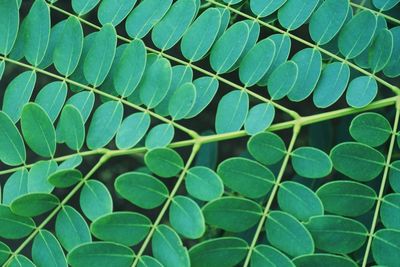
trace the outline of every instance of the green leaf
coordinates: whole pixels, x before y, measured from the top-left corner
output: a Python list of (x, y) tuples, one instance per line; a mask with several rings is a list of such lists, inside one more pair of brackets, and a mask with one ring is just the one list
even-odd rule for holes
[(254, 248), (251, 259), (251, 267), (271, 267), (275, 266), (286, 267), (295, 267), (295, 266), (287, 256), (278, 250), (273, 247), (265, 245), (259, 245)]
[(108, 101), (97, 108), (93, 116), (90, 124), (86, 141), (88, 148), (93, 149), (99, 148), (103, 147), (109, 143), (115, 135), (121, 123), (123, 115), (123, 107), (121, 102), (113, 101)]
[(376, 80), (368, 76), (359, 76), (351, 81), (348, 87), (346, 95), (346, 100), (349, 105), (355, 108), (361, 108), (366, 106), (373, 101), (377, 94), (378, 88)]
[(321, 186), (316, 192), (318, 196), (321, 200), (326, 211), (331, 213), (345, 216), (356, 217), (366, 213), (375, 205), (376, 197), (375, 191), (371, 188), (363, 184), (351, 181), (332, 181)]
[(222, 267), (235, 266), (239, 264), (245, 257), (247, 253), (248, 249), (248, 245), (246, 241), (237, 237), (220, 237), (218, 238), (210, 239), (202, 242), (195, 245), (189, 250), (190, 261), (192, 267)]
[(392, 32), (384, 28), (378, 31), (369, 49), (368, 59), (369, 65), (373, 73), (379, 72), (384, 69), (389, 62), (392, 53), (393, 47), (393, 37)]
[(149, 128), (151, 119), (149, 113), (139, 112), (131, 115), (125, 118), (118, 129), (116, 136), (116, 144), (119, 149), (128, 149), (134, 147), (143, 137)]
[(314, 251), (314, 243), (310, 233), (295, 217), (287, 213), (279, 211), (271, 211), (269, 214), (265, 225), (267, 238), (270, 243), (276, 248), (284, 252), (289, 255), (294, 257), (303, 255), (308, 254), (312, 254)]
[(36, 0), (33, 4), (28, 14), (25, 18), (26, 23), (25, 27), (24, 50), (24, 55), (27, 60), (31, 65), (38, 66), (41, 62), (44, 57), (49, 42), (51, 21), (50, 20), (50, 11), (48, 6), (44, 0)]
[(313, 216), (305, 225), (313, 237), (316, 248), (332, 253), (343, 254), (347, 254), (355, 251), (363, 245), (367, 239), (368, 231), (365, 226), (356, 220), (334, 215)]
[(195, 62), (203, 58), (209, 50), (213, 44), (217, 37), (218, 32), (220, 28), (221, 22), (221, 14), (218, 9), (214, 8), (208, 8), (195, 20), (186, 32), (185, 32), (181, 42), (181, 50), (184, 57), (190, 61)]
[(390, 29), (391, 34), (392, 32), (393, 40), (393, 50), (390, 58), (388, 63), (384, 69), (383, 70), (383, 74), (384, 72), (385, 76), (390, 77), (392, 78), (400, 75), (400, 66), (398, 63), (397, 59), (399, 58), (400, 54), (400, 26), (398, 26)]
[(145, 141), (145, 146), (149, 149), (164, 147), (166, 147), (173, 139), (175, 132), (174, 128), (171, 124), (167, 123), (163, 123), (165, 124), (160, 124), (154, 127), (149, 131)]
[(66, 259), (63, 251), (58, 241), (50, 231), (44, 230), (40, 230), (38, 234), (33, 240), (32, 251), (32, 258), (34, 263), (39, 266), (48, 266), (63, 267), (67, 267)]
[(115, 181), (115, 189), (123, 198), (136, 205), (144, 209), (151, 209), (155, 208), (159, 206), (165, 201), (169, 194), (167, 187), (160, 181), (152, 176), (144, 173), (136, 172), (131, 172), (120, 175)]
[(85, 137), (85, 128), (82, 116), (79, 110), (71, 104), (68, 104), (64, 106), (58, 125), (58, 128), (62, 135), (64, 140), (68, 147), (72, 149), (77, 151), (81, 149), (83, 145)]
[(18, 8), (17, 1), (2, 0), (0, 3), (0, 14), (3, 14), (0, 18), (0, 54), (4, 55), (8, 55), (16, 41), (19, 25), (19, 12)]
[(163, 267), (163, 265), (157, 260), (156, 259), (149, 256), (141, 256), (137, 266), (140, 267)]
[(396, 230), (388, 229), (381, 229), (376, 232), (373, 239), (372, 244), (372, 254), (377, 264), (388, 266), (396, 266), (400, 260), (400, 231)]
[(136, 0), (117, 0), (119, 1), (111, 0), (103, 0), (100, 5), (98, 9), (98, 18), (101, 24), (104, 25), (108, 23), (112, 24), (113, 26), (117, 26), (120, 22), (124, 20), (127, 15), (129, 14), (136, 2)]
[(15, 124), (19, 119), (20, 119), (23, 107), (28, 102), (31, 97), (36, 81), (36, 73), (33, 71), (27, 71), (20, 74), (11, 81), (8, 85), (4, 94), (2, 109), (2, 111), (8, 115)]
[(245, 130), (249, 135), (253, 135), (264, 131), (271, 125), (274, 119), (275, 115), (275, 109), (272, 103), (262, 103), (255, 106), (250, 109), (244, 125)]
[(9, 265), (9, 267), (37, 267), (29, 259), (22, 255), (16, 255), (12, 260)]
[(350, 259), (349, 258), (337, 255), (320, 253), (314, 253), (316, 254), (305, 255), (297, 257), (294, 260), (293, 258), (293, 262), (297, 267), (301, 267), (316, 266), (322, 263), (326, 267), (335, 267), (339, 266), (344, 267), (356, 267), (358, 266), (355, 262)]
[(349, 7), (349, 2), (346, 0), (325, 0), (320, 6), (313, 14), (310, 20), (309, 29), (310, 35), (314, 42), (320, 45), (323, 45), (329, 42), (334, 38), (341, 28), (345, 22), (347, 15)]
[(313, 101), (316, 106), (320, 108), (325, 108), (330, 106), (334, 104), (341, 97), (345, 90), (347, 86), (349, 80), (350, 74), (350, 70), (347, 64), (336, 62), (327, 65), (325, 69), (324, 69), (315, 89), (313, 96)]
[(185, 83), (178, 88), (171, 97), (169, 104), (168, 110), (173, 120), (178, 120), (182, 119), (188, 115), (188, 114), (191, 110), (193, 108), (196, 97), (196, 89), (193, 83)]
[(398, 193), (393, 193), (387, 195), (383, 198), (380, 210), (380, 217), (383, 224), (386, 228), (400, 230), (400, 217), (399, 213), (400, 209), (400, 194)]
[[(259, 220), (261, 216), (262, 212), (261, 206), (255, 202), (244, 198), (234, 197), (223, 197), (212, 201), (206, 204), (202, 209), (205, 219), (206, 223), (224, 230), (232, 232), (241, 232), (245, 231), (255, 225)], [(240, 220), (236, 219), (240, 217)]]
[(21, 120), (21, 126), (23, 135), (26, 142), (31, 149), (37, 154), (44, 157), (53, 157), (56, 149), (56, 143), (55, 130), (53, 125), (49, 117), (44, 110), (37, 104), (33, 103), (29, 103), (24, 106), (22, 113)]
[(240, 64), (239, 71), (239, 76), (240, 80), (246, 87), (250, 87), (254, 85), (261, 80), (261, 79), (266, 73), (270, 67), (273, 61), (275, 54), (275, 43), (267, 38), (260, 41), (253, 47), (249, 51), (243, 59)]
[(54, 186), (48, 182), (48, 178), (51, 174), (55, 172), (57, 168), (57, 165), (55, 161), (51, 160), (47, 161), (40, 161), (34, 164), (30, 170), (29, 172), (27, 188), (29, 193), (50, 193), (54, 188)]
[(75, 13), (81, 16), (87, 13), (93, 9), (98, 3), (101, 0), (72, 0), (72, 7)]
[(83, 160), (82, 156), (78, 154), (75, 154), (73, 155), (64, 161), (58, 166), (57, 170), (60, 171), (58, 170), (68, 169), (72, 169), (77, 167), (81, 164)]
[(330, 157), (332, 161), (334, 168), (341, 173), (355, 180), (360, 181), (369, 181), (377, 177), (381, 172), (383, 168), (385, 163), (385, 159), (383, 155), (378, 151), (366, 145), (360, 143), (352, 142), (346, 142), (340, 144), (336, 146), (331, 150)]
[(94, 103), (95, 98), (93, 92), (84, 91), (76, 94), (75, 94), (67, 100), (66, 104), (70, 104), (76, 107), (80, 112), (82, 116), (84, 124), (86, 122), (92, 110)]
[(60, 203), (59, 199), (55, 196), (51, 194), (45, 193), (30, 193), (21, 196), (14, 200), (13, 201), (10, 206), (13, 213), (21, 216), (32, 217), (40, 215), (49, 211), (57, 207)]
[(133, 38), (142, 38), (152, 29), (154, 25), (158, 23), (161, 18), (166, 14), (172, 4), (172, 0), (144, 0), (136, 7), (133, 10), (128, 17), (125, 24), (126, 30), (129, 36)]
[(94, 236), (100, 240), (116, 242), (128, 246), (132, 246), (137, 244), (144, 239), (147, 235), (151, 227), (151, 221), (145, 216), (135, 212), (113, 212), (115, 213), (108, 214), (98, 218), (91, 224), (91, 231)]
[(316, 86), (320, 76), (322, 65), (322, 58), (320, 53), (317, 49), (308, 48), (298, 51), (293, 57), (292, 61), (297, 64), (298, 70), (298, 75), (294, 87), (289, 91), (288, 98), (292, 101), (298, 102), (303, 100), (309, 96), (312, 92)]
[(332, 170), (332, 164), (331, 160), (327, 154), (321, 150), (311, 147), (301, 147), (294, 150), (291, 155), (292, 165), (297, 174), (307, 178), (321, 178), (326, 176), (330, 174)]
[(220, 38), (216, 42), (213, 47), (211, 51), (210, 58), (210, 62), (212, 69), (218, 73), (216, 74), (222, 74), (228, 72), (239, 59), (243, 52), (246, 46), (247, 42), (249, 38), (250, 29), (245, 21), (241, 21), (234, 24), (226, 30)]
[(391, 166), (390, 164), (389, 178), (390, 185), (393, 190), (398, 193), (400, 193), (400, 177), (399, 179), (400, 171), (400, 161), (398, 160), (393, 162), (392, 162)]
[(366, 10), (360, 12), (353, 17), (347, 24), (345, 24), (339, 34), (338, 44), (340, 52), (348, 59), (354, 58), (361, 54), (368, 46), (372, 40), (376, 29), (377, 21), (376, 16), (371, 12)]
[(279, 100), (286, 96), (293, 88), (296, 82), (298, 75), (298, 69), (297, 64), (293, 61), (287, 61), (276, 68), (271, 74), (268, 79), (267, 86), (268, 92), (272, 100)]
[(246, 92), (236, 90), (238, 91), (233, 91), (223, 96), (218, 105), (215, 124), (216, 132), (220, 134), (225, 133), (232, 132), (240, 130), (244, 123), (248, 113), (249, 105), (249, 98)]
[(318, 0), (310, 0), (306, 1), (300, 0), (288, 0), (278, 11), (278, 19), (280, 24), (286, 29), (290, 30), (294, 30), (298, 28), (306, 22), (313, 12), (319, 2)]
[(3, 265), (9, 257), (11, 253), (12, 253), (10, 249), (7, 245), (2, 242), (0, 242), (0, 264), (2, 264)]
[[(260, 133), (253, 136), (248, 140), (247, 148), (249, 152), (255, 159), (263, 164), (267, 165), (271, 165), (277, 163), (283, 158), (286, 153), (286, 149), (285, 144), (279, 136), (274, 133), (270, 132), (263, 132), (265, 133)], [(266, 150), (269, 153), (265, 153)]]
[(96, 87), (103, 83), (107, 75), (110, 70), (114, 57), (116, 48), (116, 43), (117, 41), (115, 28), (111, 24), (107, 24), (102, 27), (100, 31), (96, 32), (95, 38), (93, 43), (85, 58), (83, 70), (84, 76), (89, 83)]
[(58, 240), (64, 248), (68, 251), (70, 251), (76, 247), (84, 243), (90, 242), (92, 240), (88, 225), (80, 213), (76, 211), (73, 207), (67, 206), (63, 206), (63, 208), (58, 212), (55, 224), (55, 232)]
[(274, 174), (267, 168), (257, 162), (244, 158), (237, 157), (233, 158), (230, 158), (222, 162), (218, 167), (217, 172), (225, 185), (234, 191), (238, 192), (243, 195), (250, 198), (258, 198), (267, 194), (273, 186), (275, 182)]
[(35, 222), (30, 218), (20, 216), (15, 214), (9, 207), (4, 205), (0, 205), (0, 237), (8, 239), (20, 239), (30, 234), (36, 227)]
[(133, 40), (124, 49), (122, 53), (121, 58), (117, 64), (115, 73), (113, 76), (113, 81), (115, 88), (116, 92), (123, 97), (131, 95), (138, 85), (141, 79), (145, 69), (146, 63), (146, 52), (144, 44), (141, 40)]
[(8, 205), (15, 199), (22, 195), (28, 193), (28, 172), (26, 169), (22, 169), (17, 171), (10, 176), (5, 183), (3, 190), (3, 204)]
[(48, 182), (58, 188), (66, 188), (71, 186), (79, 182), (82, 178), (82, 174), (79, 170), (73, 169), (61, 169), (63, 170), (58, 170), (54, 172), (47, 178)]
[(98, 267), (115, 266), (128, 267), (132, 265), (134, 257), (134, 252), (129, 248), (125, 246), (118, 244), (110, 242), (94, 242), (83, 244), (73, 249), (68, 255), (68, 264), (73, 267), (100, 266)]
[(260, 18), (265, 17), (270, 15), (280, 8), (287, 0), (251, 0), (250, 3), (250, 7), (252, 12)]
[(111, 213), (113, 209), (113, 204), (112, 199), (110, 193), (107, 188), (104, 184), (96, 180), (88, 180), (85, 184), (81, 191), (79, 199), (80, 206), (84, 214), (89, 220), (93, 221), (102, 216)]
[(210, 201), (218, 198), (222, 196), (224, 189), (223, 183), (220, 177), (212, 170), (206, 167), (200, 166), (196, 166), (188, 170), (186, 175), (185, 182), (186, 189), (190, 195), (200, 200), (205, 201)]
[(64, 104), (67, 94), (68, 89), (66, 83), (57, 81), (48, 84), (41, 89), (36, 97), (35, 102), (43, 108), (46, 112), (53, 123), (57, 118)]
[(154, 54), (147, 54), (147, 62), (145, 70), (142, 79), (139, 84), (137, 89), (140, 95), (140, 99), (149, 109), (154, 107), (161, 103), (161, 102), (165, 97), (170, 87), (172, 74), (171, 66), (170, 62), (166, 59), (158, 56)]
[(152, 239), (152, 249), (154, 257), (160, 261), (165, 267), (175, 267), (173, 266), (190, 267), (190, 261), (187, 249), (183, 246), (182, 242), (176, 232), (169, 227), (165, 225), (159, 225), (156, 229)]
[(184, 164), (183, 160), (179, 154), (175, 151), (169, 148), (155, 148), (146, 153), (145, 158), (145, 162), (147, 166), (152, 172), (161, 177), (166, 178), (172, 177), (177, 175), (183, 168)]
[(196, 116), (204, 110), (210, 103), (216, 94), (219, 86), (219, 83), (217, 79), (213, 79), (212, 77), (201, 77), (193, 81), (193, 85), (195, 86), (196, 92), (196, 98), (194, 102), (194, 104), (192, 108), (186, 116), (186, 118), (192, 118)]
[(26, 152), (24, 143), (20, 134), (18, 130), (8, 115), (2, 111), (0, 111), (0, 160), (4, 163), (10, 166), (16, 166), (21, 164), (25, 162), (26, 158)]
[(308, 221), (312, 216), (323, 215), (324, 211), (324, 207), (321, 201), (317, 195), (311, 190), (307, 187), (297, 182), (287, 181), (288, 182), (283, 182), (280, 186), (277, 197), (279, 206), (281, 210), (286, 212), (292, 215), (298, 219), (302, 221)]
[(386, 11), (391, 9), (396, 6), (399, 2), (399, 0), (372, 0), (373, 5), (378, 9), (381, 11)]
[(352, 121), (349, 130), (352, 137), (357, 141), (373, 147), (379, 146), (385, 143), (389, 138), (392, 132), (392, 128), (390, 124), (387, 119), (383, 116), (377, 113), (373, 112), (366, 112), (356, 116)]
[(76, 17), (70, 16), (66, 21), (63, 27), (62, 34), (59, 39), (55, 46), (53, 54), (54, 65), (59, 73), (68, 76), (72, 74), (76, 68), (78, 64), (82, 52), (83, 44), (83, 32), (82, 27), (79, 21)]
[(43, 59), (38, 66), (40, 68), (44, 69), (51, 65), (54, 61), (54, 51), (57, 45), (58, 41), (62, 38), (63, 34), (64, 27), (66, 23), (66, 20), (62, 20), (53, 26), (50, 30), (50, 37), (48, 45), (44, 56)]

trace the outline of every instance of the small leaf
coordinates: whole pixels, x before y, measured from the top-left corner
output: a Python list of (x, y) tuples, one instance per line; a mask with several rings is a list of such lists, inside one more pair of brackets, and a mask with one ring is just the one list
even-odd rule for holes
[(392, 163), (390, 166), (389, 177), (390, 186), (396, 193), (400, 193), (400, 177), (399, 179), (400, 171), (400, 161), (398, 160), (393, 162)]
[(128, 35), (134, 39), (137, 38), (142, 38), (152, 29), (154, 25), (158, 23), (160, 19), (164, 16), (169, 9), (172, 3), (172, 0), (145, 0), (140, 2), (138, 6), (134, 8), (128, 17), (126, 21), (125, 26)]
[(372, 244), (372, 254), (377, 264), (388, 266), (396, 266), (400, 260), (400, 231), (396, 230), (388, 229), (381, 229), (376, 232), (373, 239)]
[(206, 267), (229, 266), (235, 266), (239, 264), (245, 257), (248, 250), (248, 245), (246, 241), (237, 237), (220, 237), (218, 238), (210, 239), (202, 242), (195, 245), (189, 250), (190, 261), (192, 267)]
[(67, 94), (68, 89), (66, 83), (57, 81), (48, 84), (41, 89), (36, 97), (35, 102), (41, 106), (46, 112), (53, 123), (57, 118), (64, 104)]
[(223, 183), (220, 177), (212, 170), (206, 167), (200, 166), (196, 166), (188, 170), (186, 175), (185, 182), (186, 189), (190, 195), (200, 200), (205, 201), (210, 201), (218, 198), (222, 196), (224, 189)]
[(30, 193), (21, 196), (14, 200), (10, 205), (12, 212), (20, 216), (33, 217), (40, 215), (49, 211), (57, 207), (60, 203), (59, 199), (55, 196), (51, 194), (43, 193)]
[(71, 186), (79, 182), (82, 178), (82, 174), (79, 170), (73, 169), (63, 169), (57, 171), (53, 173), (47, 178), (48, 182), (58, 188), (66, 188)]
[(169, 148), (155, 148), (146, 153), (145, 158), (145, 162), (147, 166), (152, 172), (161, 177), (166, 178), (172, 177), (178, 174), (183, 168), (184, 164), (183, 160), (179, 154), (173, 150)]
[(0, 237), (8, 239), (20, 239), (30, 234), (36, 227), (35, 222), (30, 218), (20, 216), (15, 214), (9, 207), (4, 205), (0, 205)]
[(219, 83), (217, 79), (213, 79), (212, 77), (208, 77), (204, 76), (206, 77), (201, 77), (193, 81), (193, 85), (195, 86), (196, 92), (196, 98), (193, 106), (189, 113), (186, 116), (186, 118), (192, 118), (194, 117), (203, 111), (210, 103), (216, 94), (219, 86)]
[(240, 91), (233, 91), (223, 96), (218, 105), (215, 124), (216, 132), (220, 134), (225, 133), (232, 132), (240, 130), (244, 123), (248, 113), (249, 105), (249, 98), (246, 92)]
[(375, 32), (377, 21), (376, 16), (371, 12), (366, 10), (360, 12), (353, 17), (347, 24), (345, 24), (339, 34), (338, 44), (340, 52), (348, 59), (354, 58), (361, 54), (368, 46), (372, 40)]
[(176, 266), (185, 267), (190, 267), (190, 261), (187, 249), (183, 246), (182, 242), (177, 234), (169, 227), (165, 225), (159, 225), (156, 229), (152, 239), (152, 249), (154, 257), (160, 261), (165, 267), (172, 267)]
[(178, 120), (182, 119), (186, 117), (193, 107), (195, 102), (196, 96), (196, 89), (193, 83), (185, 83), (178, 88), (172, 95), (170, 100), (168, 109), (171, 116), (173, 120)]
[(113, 212), (115, 213), (108, 214), (98, 218), (93, 222), (90, 229), (93, 235), (100, 240), (116, 242), (128, 246), (132, 246), (137, 244), (144, 239), (147, 235), (149, 231), (151, 226), (151, 222), (148, 218), (144, 216), (139, 213), (133, 212)]
[(385, 143), (389, 138), (393, 129), (387, 119), (383, 116), (377, 113), (371, 112), (367, 112), (357, 115), (352, 121), (349, 130), (352, 137), (357, 141), (373, 147), (379, 146)]
[(28, 172), (26, 169), (22, 169), (18, 171), (17, 171), (10, 176), (5, 183), (3, 190), (3, 204), (8, 205), (15, 199), (22, 195), (28, 193)]
[(116, 144), (119, 149), (128, 149), (134, 147), (143, 137), (146, 133), (150, 125), (150, 115), (147, 113), (138, 112), (131, 115), (125, 118), (118, 129), (116, 136)]
[(87, 13), (93, 9), (98, 3), (101, 0), (72, 0), (72, 7), (75, 13), (81, 16)]
[(293, 259), (293, 263), (298, 267), (302, 267), (315, 266), (322, 263), (326, 267), (334, 267), (338, 266), (345, 267), (357, 267), (358, 265), (352, 260), (347, 257), (340, 256), (331, 254), (315, 253), (316, 254), (305, 255), (297, 257)]
[(250, 7), (252, 12), (260, 18), (265, 17), (270, 15), (280, 8), (287, 0), (251, 0), (250, 3)]
[(83, 159), (81, 155), (77, 154), (73, 155), (64, 161), (58, 166), (57, 170), (60, 171), (58, 170), (68, 169), (72, 169), (77, 167), (82, 163)]
[(369, 65), (373, 73), (378, 72), (385, 68), (389, 61), (392, 53), (393, 47), (393, 37), (392, 32), (384, 28), (378, 31), (369, 49), (368, 59)]
[(54, 160), (51, 160), (47, 161), (40, 161), (34, 164), (30, 170), (29, 172), (27, 188), (29, 193), (36, 193), (34, 192), (43, 193), (50, 193), (54, 188), (54, 186), (47, 181), (48, 177), (57, 170), (57, 164)]
[(68, 264), (73, 267), (100, 266), (115, 266), (128, 267), (132, 265), (134, 257), (134, 252), (128, 247), (114, 243), (110, 242), (94, 242), (83, 244), (73, 249), (68, 255)]
[(300, 0), (287, 0), (285, 4), (278, 10), (278, 19), (280, 24), (286, 29), (290, 30), (294, 30), (298, 28), (306, 22), (311, 15), (318, 4), (319, 0), (310, 0), (306, 1)]
[(84, 63), (84, 69), (83, 67), (84, 76), (89, 83), (96, 87), (103, 83), (110, 69), (115, 55), (116, 45), (116, 32), (114, 27), (110, 24), (107, 24), (102, 27), (100, 31), (96, 32), (95, 38), (93, 43), (85, 58)]
[(265, 245), (259, 245), (254, 248), (254, 252), (252, 253), (251, 262), (251, 267), (263, 267), (270, 266), (291, 267), (295, 267), (295, 266), (287, 256), (278, 250), (273, 247)]
[(16, 255), (12, 260), (9, 265), (9, 267), (37, 267), (29, 259), (22, 255)]
[(383, 155), (378, 151), (366, 145), (360, 143), (352, 142), (346, 142), (338, 145), (334, 147), (331, 151), (330, 157), (332, 161), (334, 168), (341, 173), (355, 180), (360, 181), (369, 181), (377, 177), (381, 172), (385, 163), (385, 159)]
[(21, 164), (25, 162), (26, 158), (26, 153), (25, 146), (20, 133), (8, 115), (2, 111), (0, 111), (0, 160), (4, 163), (10, 166), (16, 166)]
[(243, 195), (250, 198), (257, 198), (261, 197), (265, 195), (270, 191), (273, 186), (275, 182), (275, 178), (273, 173), (269, 169), (258, 163), (254, 161), (243, 158), (237, 157), (235, 158), (231, 158), (224, 161), (218, 166), (217, 172), (226, 186), (230, 188), (234, 191), (238, 192)]
[(17, 1), (10, 1), (4, 0), (6, 1), (1, 1), (0, 6), (0, 14), (3, 14), (0, 18), (0, 25), (3, 25), (0, 29), (0, 54), (5, 55), (9, 54), (16, 40), (18, 31), (19, 23), (19, 13)]
[(6, 262), (10, 255), (12, 253), (10, 249), (7, 245), (2, 242), (0, 242), (0, 264), (2, 264), (2, 265)]
[(279, 206), (281, 210), (286, 212), (292, 215), (298, 219), (302, 221), (308, 221), (312, 216), (323, 215), (324, 212), (324, 208), (321, 201), (317, 195), (311, 190), (307, 187), (299, 183), (295, 182), (287, 181), (288, 182), (283, 182), (280, 186), (277, 197)]
[(386, 228), (400, 230), (400, 217), (399, 213), (400, 207), (400, 194), (398, 193), (393, 193), (387, 195), (383, 198), (380, 210), (380, 217), (383, 224)]
[(93, 92), (85, 91), (84, 91), (76, 94), (75, 94), (67, 100), (66, 104), (70, 104), (76, 107), (80, 112), (82, 116), (84, 124), (86, 122), (92, 110), (94, 103), (95, 98)]
[[(261, 206), (255, 202), (247, 199), (236, 197), (223, 197), (212, 201), (208, 203), (202, 208), (206, 223), (224, 230), (232, 232), (241, 232), (245, 231), (255, 225), (259, 220), (261, 216), (262, 212)], [(238, 217), (241, 220), (237, 220)]]
[[(255, 159), (263, 164), (267, 165), (271, 165), (277, 163), (283, 158), (286, 153), (286, 149), (285, 144), (279, 136), (274, 133), (270, 132), (263, 132), (265, 133), (260, 133), (253, 136), (248, 140), (247, 148), (249, 152)], [(269, 153), (265, 153), (266, 150)]]
[(393, 50), (390, 58), (388, 63), (384, 69), (383, 70), (383, 74), (384, 72), (385, 76), (393, 78), (400, 75), (400, 66), (398, 63), (398, 59), (400, 55), (400, 26), (398, 26), (390, 29), (391, 34), (392, 32), (393, 40)]
[(88, 219), (92, 221), (96, 220), (99, 217), (112, 212), (113, 204), (111, 196), (106, 186), (102, 183), (96, 180), (88, 180), (85, 184), (81, 191), (79, 200), (80, 206), (83, 212)]
[(88, 148), (93, 149), (99, 148), (103, 147), (109, 143), (115, 135), (121, 123), (123, 115), (123, 107), (121, 102), (113, 101), (108, 101), (97, 108), (92, 118), (89, 128), (87, 138), (87, 144)]
[(376, 80), (368, 76), (359, 76), (351, 81), (348, 87), (346, 94), (346, 100), (348, 104), (352, 107), (357, 108), (361, 108), (366, 106), (373, 101), (377, 94), (378, 86)]
[(316, 248), (332, 253), (343, 254), (347, 254), (356, 251), (366, 242), (368, 231), (365, 226), (356, 220), (334, 215), (313, 216), (305, 225), (313, 237)]
[(147, 135), (145, 142), (145, 146), (149, 149), (164, 147), (165, 147), (170, 144), (173, 139), (175, 132), (174, 128), (171, 124), (167, 123), (163, 123), (165, 124), (161, 124), (157, 125), (150, 130)]
[(267, 87), (269, 95), (270, 95), (272, 100), (279, 100), (286, 96), (293, 88), (297, 80), (298, 74), (298, 69), (297, 64), (293, 61), (288, 61), (276, 67), (276, 69), (270, 75), (267, 83), (268, 87)]
[(330, 174), (332, 170), (332, 163), (328, 155), (324, 152), (318, 149), (311, 147), (301, 147), (296, 149), (292, 153), (292, 165), (295, 171), (300, 175), (307, 178), (319, 178), (324, 177)]
[(399, 2), (399, 0), (372, 0), (373, 5), (378, 9), (381, 11), (386, 11), (391, 9), (396, 6)]
[(8, 85), (5, 91), (3, 101), (2, 111), (8, 115), (15, 124), (19, 120), (21, 116), (22, 110), (25, 104), (29, 102), (36, 82), (36, 73), (33, 71), (27, 71), (20, 74), (11, 81)]
[(249, 135), (253, 135), (264, 131), (271, 125), (274, 119), (275, 115), (275, 109), (272, 103), (262, 103), (255, 106), (250, 109), (244, 125), (245, 130)]
[(318, 189), (316, 193), (321, 200), (324, 206), (325, 210), (331, 213), (346, 216), (356, 217), (366, 213), (375, 205), (376, 197), (375, 191), (371, 188), (363, 184), (351, 181), (334, 181), (325, 184)]
[(79, 150), (83, 145), (85, 137), (85, 129), (83, 119), (81, 114), (79, 110), (72, 105), (68, 104), (64, 106), (58, 125), (58, 128), (62, 135), (64, 140), (68, 147), (74, 150)]
[(181, 50), (184, 57), (190, 61), (195, 62), (203, 58), (209, 50), (213, 44), (217, 36), (221, 23), (221, 14), (218, 9), (214, 8), (208, 8), (196, 19), (185, 33), (182, 39), (181, 44)]
[(98, 9), (98, 18), (101, 24), (104, 25), (108, 23), (110, 23), (114, 26), (116, 26), (129, 14), (136, 2), (136, 0), (117, 0), (119, 1), (111, 0), (103, 0), (100, 5)]
[(44, 230), (40, 230), (36, 236), (33, 241), (32, 248), (32, 258), (34, 263), (39, 266), (48, 266), (63, 267), (67, 267), (66, 259), (63, 251), (58, 241), (50, 231)]
[(64, 206), (57, 215), (55, 226), (55, 231), (57, 238), (63, 247), (68, 251), (70, 251), (76, 247), (84, 243), (91, 242), (92, 238), (87, 224), (83, 217), (72, 207), (68, 206)]
[(312, 254), (314, 251), (314, 243), (310, 233), (296, 218), (289, 214), (284, 212), (278, 211), (273, 211), (269, 213), (265, 226), (266, 230), (267, 238), (271, 244), (276, 248), (282, 251), (291, 256), (299, 256), (307, 254)]
[(159, 261), (152, 257), (148, 256), (141, 256), (137, 266), (140, 267), (163, 267), (163, 266)]
[(136, 205), (142, 208), (147, 209), (151, 209), (155, 208), (159, 206), (165, 201), (169, 194), (167, 187), (161, 182), (157, 179), (150, 175), (144, 173), (136, 172), (130, 172), (121, 175), (116, 179), (114, 185), (116, 190), (123, 198)]

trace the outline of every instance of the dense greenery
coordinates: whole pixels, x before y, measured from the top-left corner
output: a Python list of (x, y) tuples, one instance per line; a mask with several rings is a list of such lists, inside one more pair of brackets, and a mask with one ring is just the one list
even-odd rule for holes
[(0, 0), (0, 75), (1, 79), (0, 144), (0, 263), (4, 266), (69, 266), (212, 267), (247, 266), (311, 267), (400, 266), (400, 139), (398, 129), (400, 114), (400, 0), (217, 0)]

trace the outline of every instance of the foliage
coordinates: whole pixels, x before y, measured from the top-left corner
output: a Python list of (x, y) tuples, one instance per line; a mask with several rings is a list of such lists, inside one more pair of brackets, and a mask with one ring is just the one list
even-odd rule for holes
[(398, 266), (400, 261), (400, 173), (398, 124), (400, 116), (400, 17), (399, 0), (369, 0), (359, 3), (347, 0), (73, 0), (0, 0), (0, 74), (2, 86), (0, 120), (0, 263), (4, 266), (164, 266), (169, 267), (210, 266)]

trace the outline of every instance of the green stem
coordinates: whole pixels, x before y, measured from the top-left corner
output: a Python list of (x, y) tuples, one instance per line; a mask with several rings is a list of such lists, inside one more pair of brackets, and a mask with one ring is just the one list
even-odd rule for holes
[(293, 134), (290, 143), (279, 172), (275, 183), (267, 202), (255, 233), (252, 241), (249, 248), (243, 267), (247, 267), (250, 263), (251, 256), (254, 249), (257, 243), (259, 236), (261, 233), (264, 226), (265, 221), (267, 217), (280, 185), (288, 163), (290, 158), (291, 152), (292, 152), (297, 138), (301, 128), (301, 124), (295, 124), (293, 128)]
[(400, 20), (397, 19), (393, 17), (376, 10), (374, 10), (370, 8), (366, 7), (362, 5), (351, 2), (350, 1), (350, 5), (360, 10), (367, 10), (373, 13), (378, 16), (381, 16), (388, 20), (400, 25)]
[(388, 151), (386, 162), (379, 191), (377, 199), (376, 204), (374, 215), (369, 233), (365, 252), (362, 264), (362, 267), (366, 267), (368, 262), (369, 253), (371, 248), (372, 242), (377, 224), (379, 216), (380, 208), (382, 200), (384, 196), (385, 189), (391, 161), (394, 148), (396, 141), (396, 132), (398, 127), (400, 115), (400, 97), (398, 97), (396, 104), (396, 113), (394, 122), (393, 127), (393, 133), (392, 133)]

